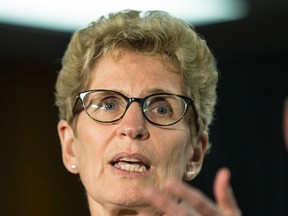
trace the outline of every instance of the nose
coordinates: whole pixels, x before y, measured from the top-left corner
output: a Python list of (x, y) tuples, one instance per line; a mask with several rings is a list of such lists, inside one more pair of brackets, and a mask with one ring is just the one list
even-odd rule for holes
[(145, 125), (146, 121), (138, 104), (139, 103), (131, 103), (125, 114), (121, 120), (120, 121), (119, 127), (117, 131), (117, 135), (122, 137), (127, 137), (131, 139), (135, 139), (144, 140), (148, 138), (149, 134), (149, 133)]

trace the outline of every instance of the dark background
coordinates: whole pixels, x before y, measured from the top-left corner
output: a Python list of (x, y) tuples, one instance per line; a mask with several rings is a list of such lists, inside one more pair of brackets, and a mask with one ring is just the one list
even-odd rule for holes
[[(214, 175), (221, 166), (228, 166), (232, 172), (232, 185), (244, 215), (270, 216), (275, 215), (288, 215), (288, 153), (284, 147), (282, 128), (282, 118), (283, 102), (288, 93), (288, 0), (250, 0), (251, 7), (248, 17), (239, 21), (199, 27), (196, 28), (206, 39), (218, 59), (221, 76), (219, 87), (219, 99), (216, 111), (215, 121), (211, 129), (212, 152), (207, 157), (202, 172), (192, 184), (198, 187), (213, 198), (212, 187)], [(54, 105), (54, 85), (62, 56), (70, 39), (71, 33), (49, 31), (1, 24), (0, 29), (0, 103), (1, 107), (0, 118), (0, 163), (0, 216), (73, 215), (88, 215), (84, 192), (78, 177), (68, 173), (62, 165), (60, 147), (56, 131), (57, 119), (57, 110)]]

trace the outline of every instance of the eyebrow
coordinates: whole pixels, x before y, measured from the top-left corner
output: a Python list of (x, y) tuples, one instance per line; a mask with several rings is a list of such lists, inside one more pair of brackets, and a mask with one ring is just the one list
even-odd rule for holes
[[(145, 97), (151, 95), (151, 94), (162, 93), (178, 94), (178, 93), (165, 90), (161, 88), (150, 88), (146, 90), (145, 90), (140, 94), (144, 96), (141, 97)], [(112, 89), (108, 89), (106, 90), (110, 90), (118, 92), (124, 95), (125, 95), (127, 94), (122, 91), (122, 90), (111, 88)]]
[(177, 94), (177, 93), (169, 91), (159, 88), (150, 88), (152, 89), (148, 89), (148, 90), (144, 92), (147, 93), (149, 96), (149, 94), (162, 93), (166, 93)]

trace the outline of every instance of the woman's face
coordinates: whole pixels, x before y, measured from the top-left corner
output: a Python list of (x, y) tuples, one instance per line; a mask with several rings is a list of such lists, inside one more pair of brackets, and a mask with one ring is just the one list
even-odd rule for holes
[[(142, 206), (141, 192), (148, 186), (155, 186), (161, 188), (167, 179), (183, 179), (188, 164), (195, 160), (201, 165), (204, 146), (192, 132), (184, 119), (172, 126), (161, 127), (151, 124), (144, 118), (137, 102), (131, 104), (124, 117), (116, 123), (105, 124), (94, 121), (83, 111), (79, 115), (76, 128), (77, 134), (76, 137), (72, 130), (66, 122), (60, 121), (58, 128), (62, 144), (63, 159), (67, 169), (74, 173), (79, 173), (87, 193), (90, 205), (111, 205)], [(116, 59), (110, 56), (101, 57), (92, 71), (91, 82), (89, 89), (108, 89), (120, 92), (128, 97), (144, 97), (156, 92), (165, 92), (181, 94), (181, 80), (179, 74), (167, 70), (157, 58), (147, 56), (130, 52), (126, 52)], [(201, 145), (196, 157), (193, 146)], [(76, 170), (71, 169), (72, 164), (77, 166)]]

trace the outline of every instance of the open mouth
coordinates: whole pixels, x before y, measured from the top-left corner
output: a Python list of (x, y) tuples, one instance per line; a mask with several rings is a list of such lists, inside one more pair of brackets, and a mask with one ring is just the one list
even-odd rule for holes
[(142, 160), (134, 157), (121, 157), (117, 159), (112, 161), (111, 164), (112, 165), (117, 168), (120, 169), (127, 171), (134, 172), (145, 172), (149, 170), (150, 169), (150, 165)]

